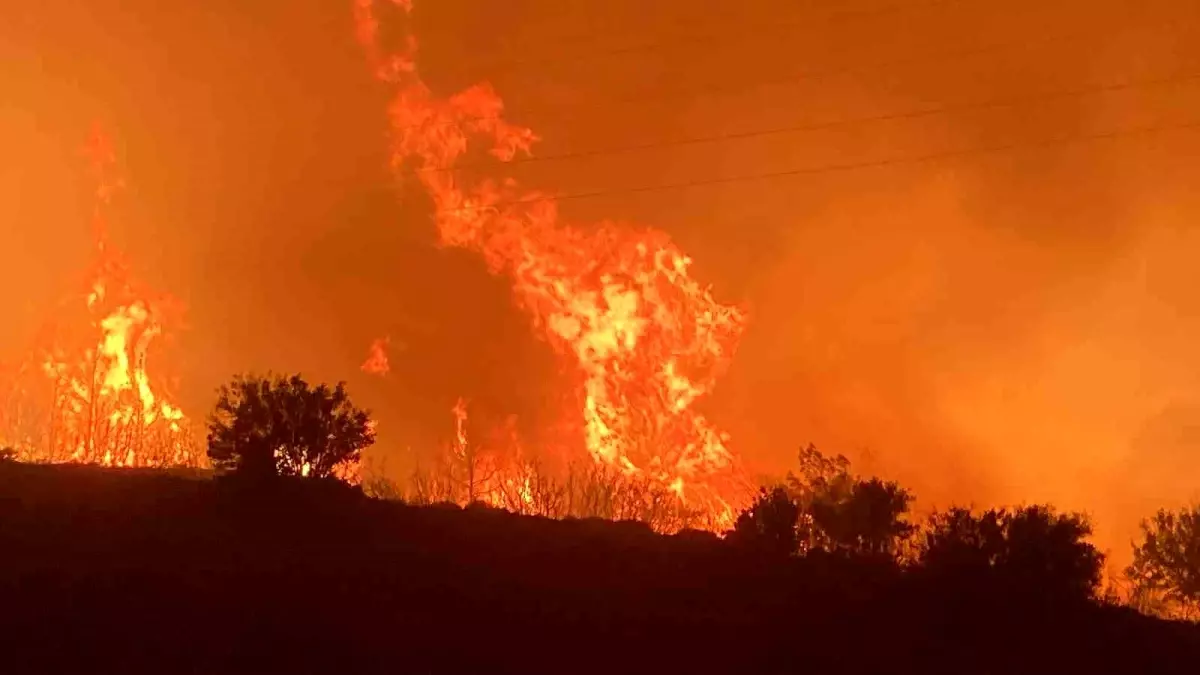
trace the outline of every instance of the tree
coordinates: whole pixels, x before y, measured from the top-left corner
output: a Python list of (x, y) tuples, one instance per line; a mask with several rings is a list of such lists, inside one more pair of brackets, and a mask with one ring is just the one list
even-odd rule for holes
[(790, 473), (787, 480), (788, 490), (800, 508), (799, 533), (800, 547), (806, 551), (819, 549), (858, 554), (895, 556), (902, 542), (911, 536), (915, 528), (904, 520), (912, 500), (911, 494), (894, 482), (886, 482), (878, 478), (865, 479), (852, 474), (849, 461), (843, 456), (827, 457), (810, 445), (801, 451), (799, 458), (799, 473)]
[(866, 555), (895, 556), (901, 543), (910, 537), (915, 527), (903, 520), (913, 497), (895, 482), (885, 482), (878, 478), (855, 479), (845, 497), (839, 500), (819, 499), (812, 506), (813, 522), (826, 534), (834, 549)]
[(1061, 597), (1094, 597), (1099, 589), (1104, 557), (1087, 539), (1092, 533), (1091, 525), (1083, 514), (1058, 514), (1049, 506), (1033, 505), (1012, 510), (991, 509), (977, 516), (967, 509), (957, 508), (930, 517), (920, 555), (921, 566), (936, 574), (963, 574), (968, 577), (998, 580), (1045, 595)]
[(1127, 575), (1134, 583), (1137, 591), (1163, 595), (1169, 602), (1176, 603), (1186, 614), (1200, 607), (1200, 504), (1174, 512), (1161, 509), (1150, 519), (1141, 522), (1142, 541), (1133, 546), (1134, 561), (1126, 570)]
[(798, 521), (800, 514), (800, 509), (784, 487), (777, 487), (769, 491), (765, 487), (760, 489), (760, 495), (752, 505), (740, 514), (735, 522), (734, 529), (727, 535), (730, 542), (745, 548), (782, 557), (795, 553), (798, 546)]
[(848, 494), (854, 478), (850, 471), (850, 461), (844, 456), (827, 457), (811, 444), (801, 450), (798, 457), (799, 473), (789, 472), (786, 482), (789, 490), (805, 507), (819, 499), (835, 499)]
[(208, 456), (215, 467), (257, 477), (272, 475), (293, 475), (319, 478), (345, 475), (347, 469), (357, 466), (362, 450), (374, 443), (375, 433), (368, 412), (357, 408), (350, 401), (343, 382), (331, 389), (324, 384), (313, 388), (297, 374), (288, 378), (242, 376), (221, 388), (215, 410), (208, 420)]
[(1006, 548), (1003, 562), (1010, 575), (1020, 581), (1056, 589), (1077, 597), (1095, 597), (1100, 585), (1105, 556), (1086, 540), (1093, 532), (1091, 524), (1085, 515), (1076, 513), (1057, 514), (1051, 506), (1032, 505), (1009, 512), (1006, 521)]
[(432, 462), (424, 467), (419, 460), (412, 476), (415, 502), (425, 504), (447, 501), (466, 506), (478, 501), (492, 501), (496, 496), (496, 481), (500, 472), (499, 458), (494, 451), (470, 440), (467, 427), (467, 409), (465, 400), (459, 399), (452, 410), (455, 420), (455, 432), (453, 440), (448, 447), (434, 456)]
[(18, 454), (14, 448), (8, 447), (0, 447), (0, 462), (16, 461)]
[(920, 564), (927, 569), (940, 573), (958, 570), (977, 572), (989, 569), (1001, 559), (1004, 547), (1004, 511), (992, 509), (977, 516), (968, 509), (956, 507), (945, 512), (935, 513), (928, 519), (920, 552)]

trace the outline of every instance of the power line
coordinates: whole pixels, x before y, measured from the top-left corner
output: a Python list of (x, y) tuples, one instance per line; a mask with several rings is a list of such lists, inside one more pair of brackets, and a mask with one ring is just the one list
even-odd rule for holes
[[(1136, 26), (1126, 25), (1116, 31), (1095, 31), (1083, 30), (1060, 34), (1050, 34), (1037, 39), (1022, 39), (887, 60), (861, 65), (845, 65), (832, 68), (803, 71), (780, 76), (755, 79), (741, 79), (726, 85), (676, 89), (644, 88), (606, 100), (605, 104), (640, 104), (691, 99), (701, 95), (717, 95), (741, 93), (756, 87), (783, 85), (853, 74), (861, 74), (898, 66), (907, 66), (958, 60), (1017, 49), (1087, 38), (1106, 38), (1125, 33), (1134, 28), (1161, 27), (1174, 27), (1177, 22)], [(537, 107), (520, 107), (506, 110), (507, 116), (514, 117), (538, 112)], [(595, 107), (595, 104), (580, 103), (577, 107)]]
[[(948, 4), (960, 4), (976, 0), (926, 0), (922, 2), (898, 2), (870, 8), (853, 8), (848, 10), (825, 12), (821, 14), (800, 16), (798, 12), (781, 13), (773, 12), (769, 21), (735, 25), (739, 28), (764, 28), (770, 30), (787, 29), (803, 25), (813, 20), (828, 20), (833, 23), (856, 18), (870, 19), (897, 12), (927, 8)], [(671, 47), (680, 42), (706, 41), (729, 36), (730, 21), (721, 22), (722, 17), (733, 18), (740, 14), (745, 14), (745, 3), (739, 3), (733, 11), (717, 11), (707, 10), (702, 21), (677, 21), (673, 27), (716, 23), (720, 26), (718, 32), (707, 31), (703, 33), (684, 33), (673, 35), (669, 38), (639, 45), (614, 48), (617, 54), (633, 51), (657, 51)], [(593, 33), (581, 37), (611, 40), (611, 36), (599, 36)]]
[[(1023, 104), (1074, 98), (1176, 84), (1200, 80), (1200, 72), (1190, 72), (1179, 75), (1127, 82), (1097, 85), (1069, 90), (1010, 97), (969, 104), (940, 106), (898, 113), (885, 114), (751, 131), (720, 134), (581, 151), (539, 156), (521, 157), (505, 163), (507, 166), (582, 159), (626, 154), (660, 149), (745, 140), (812, 131), (826, 130), (863, 124), (916, 119), (953, 113), (968, 112), (1015, 107)], [(480, 163), (448, 167), (434, 167), (419, 169), (418, 173), (437, 173), (492, 165)]]
[[(1001, 153), (1030, 148), (1046, 148), (1152, 135), (1167, 132), (1200, 129), (1200, 120), (1174, 125), (1152, 125), (1092, 134), (1065, 136), (1038, 141), (1013, 143), (945, 151), (921, 155), (851, 163), (833, 164), (753, 174), (747, 174), (662, 184), (531, 197), (498, 202), (485, 207), (491, 209), (551, 201), (555, 202), (631, 194), (637, 194), (677, 190), (809, 175), (817, 175), (925, 163), (958, 158)], [(472, 208), (460, 208), (457, 212), (477, 210)]]
[[(503, 61), (483, 70), (483, 75), (493, 77), (500, 74), (513, 73), (529, 67), (567, 64), (633, 54), (647, 54), (706, 43), (719, 42), (724, 49), (745, 42), (761, 40), (765, 37), (781, 38), (786, 36), (770, 35), (810, 24), (814, 18), (825, 21), (827, 27), (857, 20), (868, 20), (894, 13), (933, 8), (945, 5), (957, 5), (981, 0), (924, 0), (919, 2), (899, 2), (873, 8), (862, 8), (831, 12), (824, 16), (795, 18), (791, 20), (781, 20), (777, 15), (768, 22), (755, 22), (738, 28), (760, 29), (754, 33), (742, 34), (731, 40), (728, 29), (716, 33), (686, 34), (654, 42), (569, 54)], [(466, 70), (466, 66), (455, 70)]]

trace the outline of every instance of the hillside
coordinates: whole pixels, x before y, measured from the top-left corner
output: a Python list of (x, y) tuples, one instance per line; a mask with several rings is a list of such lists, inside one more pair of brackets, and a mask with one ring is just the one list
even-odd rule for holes
[(0, 466), (0, 600), (7, 672), (295, 673), (299, 672), (546, 673), (608, 672), (849, 673), (1192, 673), (1200, 661), (1200, 628), (1142, 617), (1124, 608), (1054, 604), (1007, 591), (901, 573), (890, 566), (823, 556), (780, 561), (751, 557), (703, 532), (660, 537), (640, 524), (525, 518), (487, 509), (421, 508), (373, 500), (338, 485), (299, 481), (255, 488), (196, 475), (4, 464)]

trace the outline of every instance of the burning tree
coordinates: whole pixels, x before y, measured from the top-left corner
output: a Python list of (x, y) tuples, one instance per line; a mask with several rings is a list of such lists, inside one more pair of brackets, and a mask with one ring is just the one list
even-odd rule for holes
[(516, 433), (513, 418), (483, 442), (473, 440), (468, 431), (467, 402), (460, 398), (453, 407), (454, 431), (452, 440), (431, 457), (417, 464), (411, 479), (411, 498), (417, 503), (453, 502), (461, 505), (482, 502), (521, 514), (557, 517), (565, 514), (562, 509), (561, 487), (547, 470), (541, 458), (527, 454)]
[[(533, 326), (565, 360), (577, 404), (569, 415), (577, 430), (579, 448), (595, 463), (619, 473), (630, 481), (653, 483), (673, 492), (674, 500), (702, 510), (730, 525), (737, 506), (752, 494), (726, 436), (694, 406), (713, 386), (733, 355), (746, 321), (740, 309), (720, 303), (689, 274), (690, 259), (662, 233), (604, 223), (591, 228), (562, 224), (553, 199), (520, 189), (513, 180), (460, 181), (456, 163), (478, 142), (496, 159), (505, 162), (529, 151), (537, 135), (502, 119), (503, 103), (488, 85), (478, 85), (447, 98), (438, 98), (417, 75), (415, 37), (406, 35), (398, 52), (389, 53), (380, 45), (375, 1), (355, 0), (358, 36), (378, 77), (396, 90), (389, 112), (393, 131), (393, 166), (401, 173), (412, 171), (431, 196), (441, 243), (478, 251), (493, 272), (510, 277), (516, 302), (531, 315)], [(412, 8), (411, 0), (391, 0), (405, 17)]]
[(177, 325), (182, 314), (179, 303), (166, 294), (157, 293), (136, 280), (122, 254), (109, 243), (104, 213), (120, 183), (111, 180), (114, 155), (104, 135), (95, 133), (89, 148), (97, 181), (96, 202), (93, 213), (94, 259), (78, 290), (70, 295), (38, 333), (34, 346), (22, 360), (0, 373), (0, 445), (10, 444), (21, 461), (95, 463), (110, 466), (194, 466), (201, 463), (183, 412), (173, 403), (163, 384), (167, 378), (155, 377), (148, 365), (151, 348), (160, 342), (170, 326)]

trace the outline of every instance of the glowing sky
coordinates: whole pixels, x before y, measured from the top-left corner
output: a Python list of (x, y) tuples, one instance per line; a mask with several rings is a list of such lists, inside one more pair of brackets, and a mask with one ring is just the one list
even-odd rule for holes
[[(520, 165), (512, 170), (523, 182), (565, 192), (614, 191), (612, 195), (563, 203), (569, 217), (627, 219), (660, 227), (675, 237), (720, 298), (747, 306), (752, 322), (737, 359), (709, 407), (740, 451), (768, 470), (782, 469), (809, 440), (904, 481), (927, 499), (986, 502), (1047, 500), (1093, 511), (1108, 542), (1117, 542), (1142, 512), (1189, 496), (1200, 464), (1200, 369), (1200, 299), (1193, 276), (1197, 256), (1196, 129), (883, 167), (631, 194), (627, 188), (902, 157), (1199, 121), (1200, 61), (1200, 10), (1193, 1), (925, 2), (786, 2), (602, 2), (440, 0), (417, 6), (427, 80), (448, 91), (485, 78), (496, 84), (515, 120), (539, 130), (543, 156), (950, 108), (945, 114), (844, 124), (803, 132)], [(515, 413), (532, 429), (553, 392), (553, 359), (510, 303), (508, 287), (468, 253), (437, 249), (422, 194), (395, 196), (386, 165), (385, 92), (374, 86), (354, 42), (349, 13), (341, 2), (216, 2), (168, 6), (143, 0), (45, 1), (0, 8), (0, 280), (1, 356), (22, 348), (45, 307), (86, 257), (88, 193), (77, 148), (95, 118), (115, 130), (131, 186), (113, 233), (150, 280), (188, 302), (190, 329), (183, 339), (185, 400), (202, 412), (217, 384), (241, 369), (303, 370), (314, 378), (347, 379), (381, 418), (381, 447), (390, 454), (446, 436), (453, 400), (467, 395), (483, 420)], [(389, 378), (368, 378), (357, 371), (373, 338), (392, 335)], [(1046, 94), (1172, 78), (1173, 82), (1074, 96)], [(980, 109), (978, 102), (1042, 96), (1021, 104)]]

